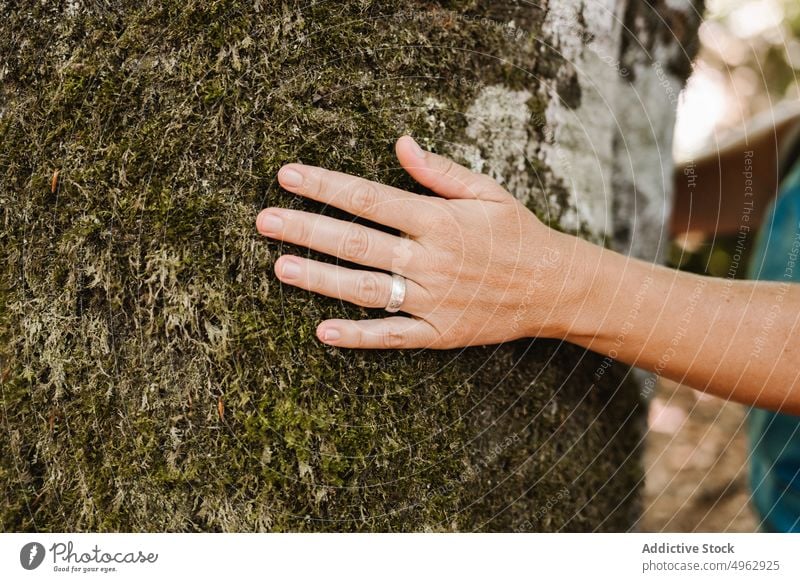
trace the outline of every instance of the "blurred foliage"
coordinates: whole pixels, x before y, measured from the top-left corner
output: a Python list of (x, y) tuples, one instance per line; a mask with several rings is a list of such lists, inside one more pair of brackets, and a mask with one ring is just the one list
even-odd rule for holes
[(733, 102), (732, 113), (722, 122), (725, 127), (737, 125), (743, 116), (747, 118), (774, 105), (783, 99), (798, 99), (797, 73), (800, 68), (800, 3), (796, 0), (713, 0), (708, 3), (707, 18), (700, 31), (701, 48), (696, 62), (719, 72), (719, 81), (723, 83)]
[(746, 269), (752, 249), (752, 240), (749, 236), (743, 246), (735, 233), (730, 235), (717, 236), (710, 240), (688, 248), (682, 245), (680, 241), (673, 241), (669, 248), (666, 261), (669, 266), (690, 272), (709, 276), (742, 279), (746, 277)]
[[(745, 120), (786, 100), (799, 99), (797, 76), (800, 66), (800, 2), (796, 0), (710, 0), (707, 4), (707, 13), (700, 31), (701, 46), (695, 62), (695, 75), (703, 77), (722, 88), (723, 102), (720, 106), (726, 113), (719, 118), (715, 131), (740, 128)], [(667, 259), (669, 265), (691, 272), (720, 277), (743, 278), (753, 242), (750, 238), (737, 249), (737, 235), (710, 235), (707, 240), (686, 245), (673, 241)], [(677, 134), (676, 138), (679, 142), (683, 136)], [(692, 129), (679, 127), (679, 131)]]

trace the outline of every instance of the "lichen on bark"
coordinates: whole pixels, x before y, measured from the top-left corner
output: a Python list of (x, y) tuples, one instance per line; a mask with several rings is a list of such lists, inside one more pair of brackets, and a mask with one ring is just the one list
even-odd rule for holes
[[(278, 284), (270, 269), (282, 252), (308, 253), (258, 237), (254, 218), (262, 207), (278, 205), (344, 215), (281, 191), (274, 179), (280, 165), (294, 161), (321, 165), (421, 192), (392, 160), (392, 141), (407, 131), (433, 150), (497, 160), (497, 153), (473, 131), (466, 113), (488, 86), (532, 96), (531, 113), (563, 87), (564, 58), (543, 40), (544, 8), (519, 2), (350, 2), (196, 1), (37, 2), (20, 11), (16, 2), (0, 1), (0, 262), (0, 357), (2, 361), (0, 453), (0, 527), (4, 530), (248, 531), (253, 530), (626, 530), (637, 520), (639, 403), (622, 366), (603, 370), (599, 356), (556, 342), (521, 341), (502, 346), (440, 352), (360, 352), (323, 347), (313, 336), (316, 323), (327, 317), (378, 315)], [(532, 149), (541, 127), (527, 127), (527, 163), (505, 165), (506, 179), (530, 188), (531, 207), (558, 227), (566, 202), (545, 195), (558, 183), (543, 153)]]

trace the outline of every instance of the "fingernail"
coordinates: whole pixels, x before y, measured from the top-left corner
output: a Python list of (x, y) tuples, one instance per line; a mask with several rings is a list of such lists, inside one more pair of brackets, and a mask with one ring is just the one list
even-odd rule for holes
[(298, 187), (303, 183), (303, 178), (301, 174), (295, 170), (289, 168), (283, 167), (279, 172), (279, 180), (281, 184), (290, 187)]
[(420, 158), (424, 158), (426, 154), (425, 153), (413, 138), (411, 138), (412, 144), (412, 149), (416, 156)]
[(279, 233), (283, 228), (283, 220), (277, 215), (268, 213), (264, 213), (260, 216), (259, 225), (261, 230), (270, 233)]
[(337, 340), (341, 338), (341, 333), (337, 330), (333, 328), (326, 328), (323, 333), (322, 341), (328, 342)]
[(296, 262), (289, 260), (285, 260), (281, 267), (281, 275), (285, 278), (291, 279), (296, 278), (300, 275), (300, 266)]

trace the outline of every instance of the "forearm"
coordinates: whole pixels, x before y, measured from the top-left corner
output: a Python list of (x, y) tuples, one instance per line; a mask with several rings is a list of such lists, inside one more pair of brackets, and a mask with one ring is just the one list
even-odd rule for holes
[(579, 248), (583, 257), (576, 264), (589, 265), (584, 276), (584, 287), (589, 290), (582, 305), (578, 307), (564, 334), (565, 339), (628, 364), (637, 366), (718, 396), (758, 407), (800, 414), (800, 367), (797, 362), (800, 331), (800, 286), (787, 282), (750, 282), (708, 278), (684, 273), (633, 259), (583, 243)]

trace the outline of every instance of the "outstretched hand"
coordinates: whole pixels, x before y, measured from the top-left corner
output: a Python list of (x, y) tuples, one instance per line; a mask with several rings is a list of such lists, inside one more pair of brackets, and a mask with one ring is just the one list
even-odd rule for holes
[(279, 184), (289, 191), (341, 209), (355, 215), (400, 231), (405, 236), (397, 236), (361, 225), (308, 212), (270, 207), (259, 213), (256, 226), (261, 234), (383, 271), (356, 270), (287, 254), (277, 260), (275, 271), (281, 282), (366, 307), (385, 308), (391, 295), (393, 272), (406, 278), (406, 294), (400, 310), (407, 315), (357, 321), (339, 319), (323, 321), (316, 330), (320, 340), (333, 346), (352, 348), (445, 348), (498, 343), (527, 336), (562, 337), (567, 305), (578, 298), (567, 272), (573, 267), (577, 239), (547, 228), (523, 205), (489, 177), (471, 171), (446, 158), (421, 149), (412, 138), (405, 136), (396, 143), (396, 154), (403, 168), (417, 181), (442, 198), (420, 195), (333, 171), (297, 164), (284, 165), (278, 173)]

